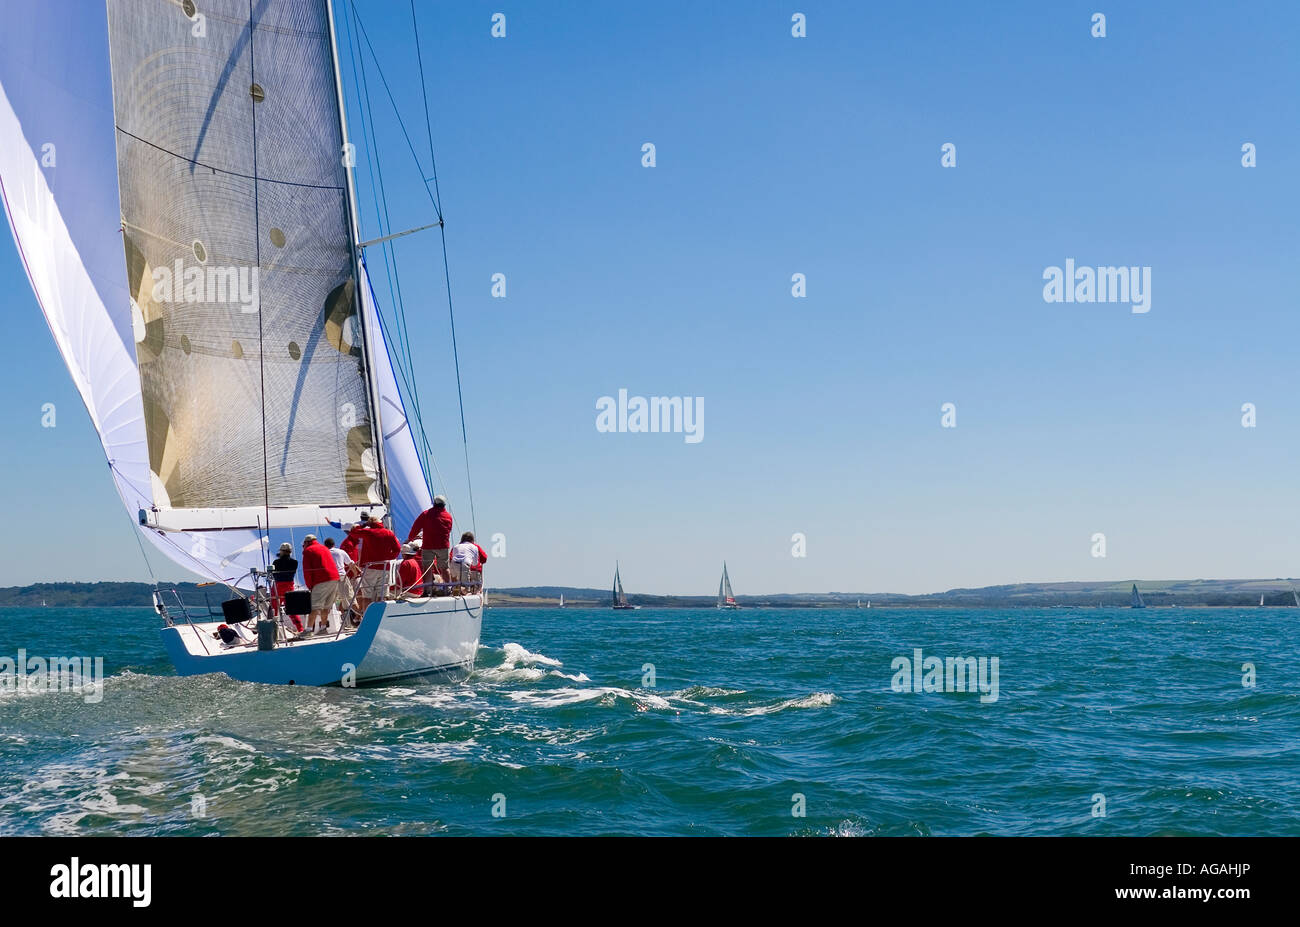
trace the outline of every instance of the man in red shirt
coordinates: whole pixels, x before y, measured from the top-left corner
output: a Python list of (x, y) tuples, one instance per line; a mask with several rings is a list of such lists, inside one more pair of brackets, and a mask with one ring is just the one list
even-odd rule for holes
[(426, 583), (430, 584), (426, 591), (430, 591), (436, 575), (446, 577), (449, 565), (450, 539), (452, 531), (453, 519), (443, 495), (436, 495), (432, 507), (419, 515), (411, 527), (407, 540), (409, 542), (422, 532), (421, 561)]
[(360, 542), (360, 556), (356, 558), (362, 569), (357, 607), (359, 613), (363, 615), (370, 602), (384, 600), (388, 595), (390, 563), (399, 558), (401, 546), (394, 533), (377, 520), (372, 520), (367, 512), (360, 515), (360, 521), (350, 529), (348, 537)]
[(345, 552), (352, 561), (357, 562), (359, 551), (359, 542), (350, 536), (346, 536), (339, 546), (341, 550)]
[(308, 625), (310, 631), (317, 633), (327, 629), (328, 613), (338, 596), (339, 572), (327, 547), (317, 542), (315, 535), (308, 534), (303, 540), (302, 567), (304, 581), (311, 593), (311, 609)]
[(402, 547), (401, 552), (403, 557), (398, 570), (398, 589), (401, 594), (406, 594), (421, 585), (421, 563), (418, 542), (409, 542)]

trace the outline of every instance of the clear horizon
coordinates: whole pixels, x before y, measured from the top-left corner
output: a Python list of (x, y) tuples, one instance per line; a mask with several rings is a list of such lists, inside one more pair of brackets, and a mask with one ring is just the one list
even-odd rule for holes
[[(1093, 6), (1011, 3), (990, 9), (807, 7), (807, 38), (791, 37), (791, 6), (761, 1), (732, 10), (677, 3), (587, 11), (523, 3), (508, 11), (507, 37), (490, 37), (492, 6), (422, 7), (420, 21), (448, 243), (480, 543), (491, 553), (500, 532), (507, 550), (487, 563), (488, 586), (608, 587), (618, 558), (626, 588), (716, 589), (725, 558), (738, 596), (775, 595), (785, 587), (891, 589), (900, 595), (1028, 582), (1130, 582), (1134, 576), (1286, 576), (1300, 559), (1294, 527), (1300, 500), (1291, 466), (1300, 451), (1294, 284), (1300, 204), (1300, 63), (1293, 50), (1300, 6), (1276, 3), (1226, 11), (1203, 4), (1108, 3), (1106, 37), (1091, 36)], [(0, 426), (10, 438), (0, 472), (0, 504), (16, 530), (0, 547), (0, 586), (47, 581), (149, 581), (93, 430), (53, 343), (10, 238), (0, 250), (13, 353), (0, 374)], [(421, 232), (396, 243), (429, 437), (456, 514), (468, 513), (437, 235)], [(419, 80), (406, 5), (357, 4), (418, 148), (424, 135)], [(1067, 264), (1151, 268), (1146, 313), (1118, 303), (1045, 302), (1045, 272)], [(702, 398), (702, 436), (598, 430), (598, 402), (623, 390), (632, 396)], [(382, 94), (373, 103), (394, 229), (430, 222), (428, 200)], [(376, 231), (367, 146), (350, 100), (364, 238)], [(370, 256), (377, 294), (391, 310), (382, 260)], [(189, 581), (195, 577), (151, 555), (158, 577)], [(1244, 143), (1256, 145), (1259, 166), (1242, 167)], [(56, 406), (57, 427), (41, 427), (44, 403)], [(507, 298), (491, 296), (496, 273), (507, 275)], [(792, 274), (805, 274), (806, 297), (792, 297)], [(940, 166), (945, 143), (956, 145), (956, 167)], [(642, 167), (644, 143), (655, 144), (656, 166)], [(1244, 403), (1258, 410), (1255, 427), (1242, 427)], [(943, 428), (944, 403), (954, 403), (956, 427)], [(1070, 581), (1005, 578), (1064, 574)], [(803, 534), (807, 557), (790, 555)]]

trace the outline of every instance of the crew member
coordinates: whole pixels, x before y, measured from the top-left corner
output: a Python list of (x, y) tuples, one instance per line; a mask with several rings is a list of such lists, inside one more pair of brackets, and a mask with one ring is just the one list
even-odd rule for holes
[[(294, 590), (298, 561), (292, 557), (293, 549), (291, 543), (285, 542), (280, 546), (278, 555), (271, 565), (273, 589), (271, 601), (272, 614), (278, 614), (283, 604), (285, 594)], [(296, 630), (304, 630), (299, 616), (291, 616)]]
[(398, 571), (398, 588), (399, 594), (406, 594), (421, 585), (421, 567), (419, 541), (414, 541), (403, 545), (401, 549), (402, 558)]
[(339, 573), (339, 590), (338, 605), (345, 620), (350, 616), (356, 593), (356, 584), (361, 572), (360, 568), (348, 553), (336, 545), (335, 539), (331, 537), (322, 542), (329, 551)]
[(362, 512), (358, 523), (349, 530), (349, 538), (355, 538), (360, 544), (360, 554), (357, 559), (362, 569), (357, 607), (361, 616), (371, 602), (384, 600), (388, 595), (390, 563), (399, 558), (401, 546), (394, 533), (377, 520), (371, 519), (368, 513)]
[(461, 542), (450, 550), (450, 565), (451, 578), (447, 581), (455, 583), (481, 583), (482, 567), (487, 558), (486, 552), (476, 543), (472, 532), (466, 532), (461, 535)]
[(328, 612), (338, 599), (339, 572), (328, 548), (317, 542), (315, 535), (309, 534), (303, 540), (303, 575), (305, 584), (311, 592), (311, 610), (309, 618), (309, 629), (312, 634), (328, 630)]
[(446, 572), (449, 562), (450, 539), (453, 526), (453, 519), (444, 496), (435, 495), (432, 507), (421, 513), (413, 523), (407, 539), (408, 543), (422, 533), (421, 558), (426, 590), (432, 593), (435, 575)]

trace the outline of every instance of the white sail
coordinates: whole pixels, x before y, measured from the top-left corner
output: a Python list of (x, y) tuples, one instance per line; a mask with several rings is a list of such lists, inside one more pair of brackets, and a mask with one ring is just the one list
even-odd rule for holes
[(612, 605), (615, 607), (628, 607), (628, 601), (622, 585), (618, 567), (616, 563), (616, 571), (614, 579), (612, 594)]
[(724, 562), (722, 576), (720, 580), (717, 602), (719, 608), (730, 606), (734, 607), (736, 604), (725, 561)]

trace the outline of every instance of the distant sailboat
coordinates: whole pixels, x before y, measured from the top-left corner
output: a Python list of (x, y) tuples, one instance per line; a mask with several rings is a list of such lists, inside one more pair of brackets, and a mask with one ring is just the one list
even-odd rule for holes
[(1130, 608), (1145, 608), (1146, 606), (1144, 601), (1135, 583), (1134, 583), (1131, 591)]
[(718, 592), (717, 609), (738, 609), (740, 606), (736, 603), (727, 570), (726, 564), (724, 560), (724, 566)]
[(559, 606), (561, 609), (565, 607), (564, 595), (561, 593), (559, 600)]
[(856, 602), (856, 608), (861, 609), (862, 607), (862, 603), (860, 599), (859, 598)]
[(615, 609), (637, 609), (639, 606), (629, 604), (620, 579), (618, 564), (616, 563), (616, 570), (612, 593), (612, 600), (611, 607)]
[(1259, 605), (1259, 607), (1264, 607), (1264, 600), (1265, 598), (1263, 594), (1261, 594)]
[(1300, 607), (1300, 595), (1294, 587), (1292, 587), (1293, 596), (1295, 603), (1296, 607)]

